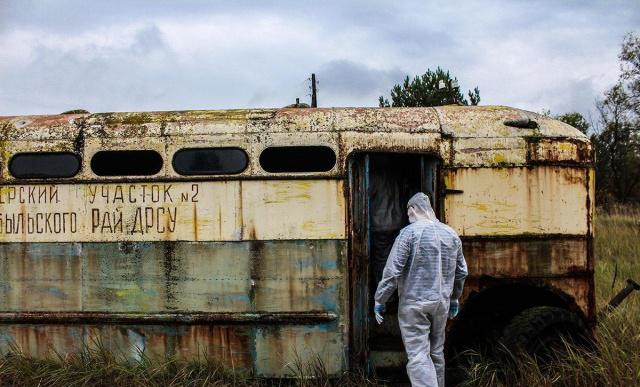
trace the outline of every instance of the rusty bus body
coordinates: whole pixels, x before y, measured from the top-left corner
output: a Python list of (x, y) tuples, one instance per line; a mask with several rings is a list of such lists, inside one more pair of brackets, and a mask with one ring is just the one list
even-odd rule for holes
[[(439, 217), (461, 234), (470, 271), (460, 317), (450, 325), (449, 346), (463, 346), (488, 333), (487, 326), (503, 326), (517, 313), (536, 304), (563, 307), (591, 323), (594, 319), (593, 262), (593, 214), (594, 182), (591, 147), (587, 138), (571, 126), (533, 113), (501, 106), (473, 107), (446, 106), (434, 108), (379, 108), (287, 109), (84, 114), (45, 116), (0, 117), (0, 347), (5, 352), (12, 343), (31, 355), (45, 356), (52, 350), (63, 353), (98, 344), (134, 354), (143, 349), (147, 355), (193, 358), (205, 353), (234, 368), (267, 377), (289, 376), (291, 361), (320, 358), (331, 375), (358, 366), (394, 367), (402, 364), (402, 347), (371, 343), (369, 246), (367, 178), (369, 158), (381, 153), (418, 155), (431, 164), (420, 172), (420, 179), (435, 200)], [(234, 175), (184, 176), (173, 170), (171, 160), (180, 149), (201, 147), (231, 147), (243, 149), (249, 158), (247, 168)], [(269, 173), (260, 166), (260, 154), (272, 146), (329, 146), (338, 160), (329, 171), (317, 173)], [(154, 176), (96, 176), (89, 162), (99, 150), (143, 149), (157, 151), (165, 162)], [(55, 179), (13, 177), (8, 167), (14, 154), (68, 151), (83, 161), (75, 177)]]

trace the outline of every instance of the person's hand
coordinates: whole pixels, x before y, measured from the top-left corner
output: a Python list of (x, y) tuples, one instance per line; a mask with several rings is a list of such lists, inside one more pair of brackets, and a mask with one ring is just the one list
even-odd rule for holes
[(448, 316), (449, 319), (453, 319), (458, 315), (459, 311), (459, 301), (457, 300), (451, 300), (450, 303), (449, 311)]
[(384, 319), (382, 315), (385, 311), (385, 307), (384, 305), (377, 302), (375, 302), (374, 311), (375, 316), (376, 320), (379, 325), (383, 323)]

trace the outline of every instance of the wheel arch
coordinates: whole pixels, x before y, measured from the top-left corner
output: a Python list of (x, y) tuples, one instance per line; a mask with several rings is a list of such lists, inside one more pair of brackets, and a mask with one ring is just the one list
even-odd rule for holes
[(526, 309), (538, 306), (550, 306), (562, 308), (575, 313), (587, 323), (588, 319), (573, 297), (559, 289), (547, 284), (543, 284), (532, 281), (491, 281), (491, 283), (472, 293), (465, 299), (458, 318), (451, 322), (448, 330), (447, 351), (450, 355), (465, 349), (470, 348), (482, 350), (484, 345), (492, 345), (501, 335), (504, 328), (511, 320), (515, 316)]

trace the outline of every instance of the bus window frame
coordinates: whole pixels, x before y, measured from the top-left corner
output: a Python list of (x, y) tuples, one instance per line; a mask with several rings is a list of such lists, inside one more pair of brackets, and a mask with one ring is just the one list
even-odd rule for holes
[[(58, 151), (50, 152), (46, 151), (42, 152), (28, 151), (26, 152), (17, 152), (12, 154), (7, 165), (7, 169), (11, 177), (16, 180), (47, 180), (45, 181), (60, 179), (74, 179), (83, 171), (83, 159), (81, 155), (71, 151)], [(41, 176), (25, 177), (16, 175), (12, 166), (16, 157), (25, 156), (41, 156), (44, 155), (68, 155), (74, 157), (78, 163), (74, 173), (69, 176)]]

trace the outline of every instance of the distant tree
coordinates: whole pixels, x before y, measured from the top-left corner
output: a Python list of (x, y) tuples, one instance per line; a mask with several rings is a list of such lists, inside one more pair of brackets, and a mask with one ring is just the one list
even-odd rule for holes
[(612, 201), (627, 202), (640, 200), (640, 137), (638, 131), (638, 123), (631, 109), (630, 99), (622, 83), (618, 83), (605, 94), (605, 98), (597, 103), (598, 110), (600, 117), (600, 129), (591, 137), (596, 153), (596, 180), (598, 200), (605, 204)]
[(570, 125), (581, 131), (582, 133), (587, 134), (587, 132), (590, 127), (590, 125), (581, 113), (577, 112), (571, 112), (563, 114), (557, 115), (552, 114), (551, 110), (547, 109), (544, 109), (539, 113), (546, 117), (554, 118)]
[(540, 112), (540, 114), (546, 117), (553, 117), (553, 116), (550, 109), (542, 109)]
[(579, 130), (584, 134), (587, 134), (587, 132), (590, 127), (590, 125), (582, 114), (578, 112), (572, 112), (559, 115), (553, 117), (574, 127)]
[(597, 103), (599, 115), (599, 126), (591, 137), (596, 153), (596, 168), (597, 200), (605, 204), (610, 201), (625, 202), (640, 202), (640, 38), (634, 34), (629, 34), (624, 39), (619, 57), (621, 70), (622, 70), (618, 83), (605, 93), (605, 98)]
[(391, 90), (391, 103), (383, 96), (379, 96), (379, 107), (415, 107), (438, 106), (450, 104), (477, 105), (480, 101), (480, 92), (478, 87), (468, 91), (468, 101), (461, 92), (458, 83), (457, 78), (451, 76), (449, 72), (438, 67), (434, 72), (429, 69), (423, 75), (415, 76), (411, 81), (408, 75), (404, 80), (402, 84), (396, 84)]
[(627, 94), (627, 101), (629, 109), (633, 111), (634, 117), (636, 121), (636, 127), (639, 126), (637, 121), (640, 117), (640, 36), (630, 33), (624, 39), (621, 52), (619, 56), (621, 70), (622, 72), (620, 79)]
[(61, 113), (62, 115), (69, 114), (86, 114), (90, 113), (90, 112), (84, 109), (72, 109), (74, 110), (69, 110)]

